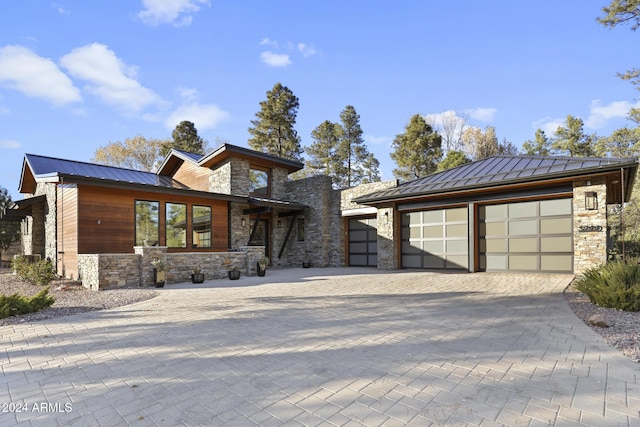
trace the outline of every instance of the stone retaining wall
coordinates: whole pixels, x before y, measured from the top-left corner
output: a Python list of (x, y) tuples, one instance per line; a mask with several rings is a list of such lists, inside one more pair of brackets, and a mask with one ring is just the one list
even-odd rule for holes
[(264, 255), (264, 246), (241, 247), (238, 252), (224, 252), (166, 253), (167, 247), (153, 246), (155, 247), (135, 247), (135, 254), (78, 254), (78, 265), (79, 279), (84, 287), (94, 290), (100, 290), (112, 288), (153, 285), (153, 269), (152, 260), (161, 259), (167, 267), (166, 272), (166, 283), (177, 283), (190, 281), (194, 268), (198, 266), (205, 275), (205, 280), (228, 278), (227, 272), (236, 266), (244, 276), (257, 274), (257, 261)]

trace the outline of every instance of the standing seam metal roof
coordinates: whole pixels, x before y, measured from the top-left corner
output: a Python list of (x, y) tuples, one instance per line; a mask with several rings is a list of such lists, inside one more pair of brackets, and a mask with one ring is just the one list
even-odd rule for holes
[(637, 159), (607, 158), (546, 157), (536, 156), (494, 156), (489, 158), (466, 164), (451, 169), (414, 180), (402, 183), (396, 187), (372, 193), (353, 200), (361, 203), (369, 201), (400, 198), (419, 194), (436, 193), (442, 190), (454, 190), (492, 185), (499, 185), (504, 181), (531, 181), (565, 173), (568, 176), (582, 170), (592, 171), (599, 168), (611, 169), (617, 166), (637, 166)]

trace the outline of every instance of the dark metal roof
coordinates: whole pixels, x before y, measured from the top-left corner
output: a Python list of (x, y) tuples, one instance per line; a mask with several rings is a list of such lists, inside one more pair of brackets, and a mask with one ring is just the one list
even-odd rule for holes
[(178, 189), (187, 189), (189, 188), (169, 177), (155, 174), (155, 173), (102, 165), (77, 161), (61, 159), (30, 154), (26, 154), (25, 159), (29, 166), (36, 180), (45, 178), (58, 176), (70, 178), (76, 177), (137, 184)]
[(194, 161), (194, 162), (198, 162), (200, 160), (204, 157), (203, 155), (183, 150), (175, 149), (176, 148), (172, 149), (172, 150)]
[(500, 186), (514, 183), (540, 181), (547, 179), (585, 175), (624, 168), (638, 168), (637, 159), (606, 158), (547, 157), (537, 156), (494, 156), (421, 178), (403, 183), (396, 187), (379, 191), (354, 199), (358, 203), (389, 201), (411, 197), (478, 188)]

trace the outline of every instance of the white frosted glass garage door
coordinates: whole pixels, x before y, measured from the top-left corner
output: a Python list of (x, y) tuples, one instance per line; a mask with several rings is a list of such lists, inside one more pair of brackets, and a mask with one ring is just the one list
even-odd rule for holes
[(441, 269), (468, 269), (468, 211), (466, 207), (403, 213), (401, 221), (402, 235), (401, 239), (402, 249), (402, 268)]
[(558, 199), (479, 206), (479, 266), (481, 270), (492, 271), (529, 271), (552, 272), (573, 272), (573, 245), (572, 198)]

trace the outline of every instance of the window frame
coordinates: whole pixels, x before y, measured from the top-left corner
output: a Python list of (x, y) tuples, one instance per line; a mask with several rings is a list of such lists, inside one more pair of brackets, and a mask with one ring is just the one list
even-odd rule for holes
[[(269, 197), (271, 194), (271, 186), (272, 178), (271, 169), (251, 164), (249, 166), (249, 187), (248, 191), (250, 195), (261, 196), (265, 196)], [(266, 175), (267, 184), (266, 182), (266, 192), (256, 192), (252, 185), (251, 176), (251, 171), (264, 172)]]
[[(188, 247), (188, 237), (189, 225), (187, 221), (188, 215), (188, 204), (184, 203), (168, 202), (164, 202), (165, 207), (164, 211), (165, 219), (164, 223), (165, 227), (165, 247), (173, 249), (184, 249)], [(185, 224), (183, 237), (181, 246), (169, 246), (170, 229), (176, 229), (169, 222), (169, 208), (172, 206), (182, 206), (184, 210), (184, 224)]]
[[(207, 205), (200, 205), (193, 204), (191, 207), (191, 219), (192, 217), (191, 225), (191, 231), (192, 239), (191, 244), (192, 248), (212, 249), (213, 245), (213, 210), (211, 206)], [(196, 245), (195, 240), (196, 242), (196, 215), (195, 217), (196, 208), (207, 208), (208, 210), (209, 222), (208, 220), (209, 227), (209, 231), (208, 246)], [(200, 241), (200, 238), (197, 240)]]
[(138, 208), (139, 204), (143, 203), (156, 204), (157, 207), (156, 212), (156, 228), (157, 234), (155, 240), (155, 245), (160, 245), (160, 201), (156, 200), (134, 199), (134, 242), (135, 246), (145, 246), (144, 241), (150, 239), (142, 239), (141, 243), (138, 240), (139, 227), (138, 226)]

